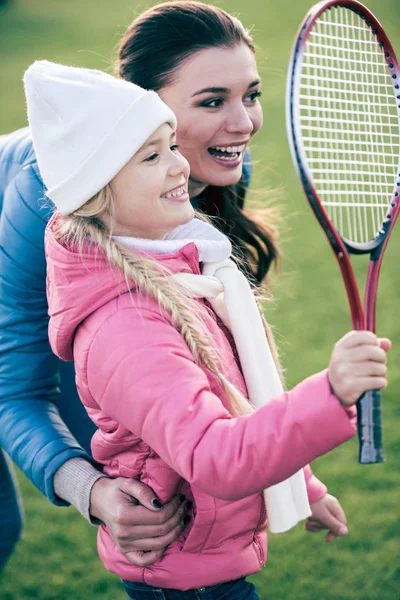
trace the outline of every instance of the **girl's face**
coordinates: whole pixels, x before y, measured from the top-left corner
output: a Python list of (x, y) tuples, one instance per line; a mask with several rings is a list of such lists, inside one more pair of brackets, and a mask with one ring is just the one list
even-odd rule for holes
[(233, 47), (226, 48), (220, 47), (200, 50), (182, 64), (177, 71), (172, 82), (158, 93), (175, 113), (178, 121), (177, 138), (182, 153), (189, 162), (190, 168), (189, 192), (192, 197), (201, 192), (207, 185), (224, 186), (237, 183), (241, 177), (244, 152), (251, 138), (262, 126), (262, 110), (258, 100), (261, 83), (256, 64), (254, 54), (244, 42)]
[(193, 216), (194, 212), (189, 200), (188, 189), (189, 165), (186, 159), (179, 153), (175, 138), (175, 132), (167, 122), (160, 127), (154, 133), (141, 148), (111, 181), (111, 186), (116, 207), (116, 216), (112, 234), (119, 235), (132, 236), (149, 239), (162, 239), (168, 232), (190, 220)]

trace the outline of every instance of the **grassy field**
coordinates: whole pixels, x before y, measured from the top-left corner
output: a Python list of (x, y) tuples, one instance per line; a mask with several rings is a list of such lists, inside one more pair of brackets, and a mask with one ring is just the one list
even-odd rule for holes
[[(390, 385), (384, 395), (384, 420), (387, 461), (384, 465), (360, 467), (356, 460), (357, 446), (355, 440), (316, 462), (314, 470), (340, 500), (347, 513), (350, 532), (348, 537), (327, 545), (321, 536), (306, 534), (301, 528), (281, 536), (270, 536), (268, 566), (251, 579), (257, 584), (261, 600), (394, 600), (400, 597), (400, 527), (399, 523), (400, 451), (400, 330), (396, 311), (400, 297), (398, 258), (400, 247), (400, 228), (388, 249), (383, 269), (378, 308), (378, 333), (392, 338), (394, 345), (390, 357)], [(293, 170), (286, 140), (284, 116), (284, 96), (286, 68), (294, 34), (312, 0), (225, 0), (217, 3), (240, 17), (247, 26), (252, 26), (258, 49), (259, 70), (264, 81), (262, 102), (265, 116), (264, 127), (252, 145), (256, 165), (252, 190), (259, 190), (255, 195), (258, 204), (266, 198), (282, 207), (283, 273), (278, 277), (274, 288), (275, 302), (267, 307), (267, 317), (275, 327), (289, 385), (326, 366), (334, 342), (351, 327), (337, 266), (323, 236), (310, 213)], [(143, 0), (139, 5), (125, 0), (17, 1), (0, 10), (0, 135), (27, 124), (21, 79), (24, 70), (34, 59), (41, 58), (106, 69), (110, 67), (119, 37), (133, 17), (152, 3)], [(0, 579), (0, 599), (5, 600), (116, 600), (123, 597), (119, 580), (104, 570), (97, 557), (95, 542), (96, 532), (72, 509), (55, 509), (22, 475), (18, 474), (26, 512), (26, 526), (23, 539)], [(379, 16), (399, 53), (400, 0), (369, 0), (368, 5)]]

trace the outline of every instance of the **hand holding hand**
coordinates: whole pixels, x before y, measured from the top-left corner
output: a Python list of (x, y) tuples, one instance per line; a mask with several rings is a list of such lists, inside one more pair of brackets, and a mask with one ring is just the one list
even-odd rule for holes
[(104, 477), (97, 480), (92, 488), (90, 502), (90, 512), (92, 516), (102, 521), (107, 527), (113, 539), (120, 551), (133, 564), (140, 567), (145, 567), (152, 564), (161, 557), (166, 547), (178, 537), (188, 522), (189, 517), (184, 518), (189, 507), (183, 496), (176, 496), (163, 506), (149, 487), (135, 479), (120, 478), (112, 479)]
[(339, 536), (343, 536), (347, 535), (348, 531), (346, 524), (346, 516), (338, 500), (333, 496), (327, 493), (324, 497), (310, 506), (312, 514), (307, 520), (305, 524), (305, 530), (309, 532), (313, 533), (328, 529), (328, 533), (325, 537), (325, 541), (329, 542)]
[(354, 404), (368, 390), (385, 388), (387, 384), (386, 352), (390, 349), (391, 343), (389, 339), (379, 339), (374, 333), (367, 331), (351, 331), (338, 341), (334, 348), (329, 365), (328, 376), (333, 391), (343, 406), (347, 408)]

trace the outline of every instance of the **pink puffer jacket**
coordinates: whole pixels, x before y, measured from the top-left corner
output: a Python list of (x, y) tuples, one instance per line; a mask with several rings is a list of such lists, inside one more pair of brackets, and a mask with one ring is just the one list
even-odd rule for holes
[[(144, 582), (154, 586), (183, 589), (196, 588), (234, 579), (257, 572), (266, 561), (266, 518), (262, 490), (285, 479), (317, 457), (352, 437), (355, 431), (351, 416), (331, 393), (326, 371), (311, 377), (251, 415), (233, 419), (227, 408), (227, 400), (219, 382), (196, 365), (188, 348), (165, 314), (153, 300), (136, 294), (133, 282), (129, 293), (123, 276), (109, 267), (102, 253), (87, 252), (83, 257), (65, 248), (54, 239), (50, 227), (45, 235), (48, 268), (49, 332), (52, 349), (63, 360), (75, 360), (77, 383), (81, 399), (98, 429), (92, 440), (93, 455), (108, 475), (138, 478), (151, 487), (163, 502), (180, 492), (193, 501), (193, 516), (190, 524), (156, 564), (145, 568), (135, 567), (120, 553), (104, 526), (99, 527), (98, 550), (104, 565), (124, 579)], [(199, 312), (223, 358), (223, 373), (244, 395), (246, 388), (232, 348), (231, 338), (204, 301), (194, 300), (194, 306)], [(158, 258), (173, 272), (200, 272), (196, 244), (190, 243), (178, 251)], [(316, 501), (327, 492), (307, 466), (305, 472), (310, 502)]]

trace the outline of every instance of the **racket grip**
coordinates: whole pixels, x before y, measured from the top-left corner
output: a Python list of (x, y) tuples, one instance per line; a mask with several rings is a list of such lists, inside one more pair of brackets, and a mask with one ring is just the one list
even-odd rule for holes
[(362, 395), (357, 403), (357, 408), (358, 414), (357, 418), (358, 424), (359, 450), (359, 464), (373, 464), (380, 463), (385, 461), (382, 438), (382, 419), (381, 396), (381, 390), (369, 390)]

